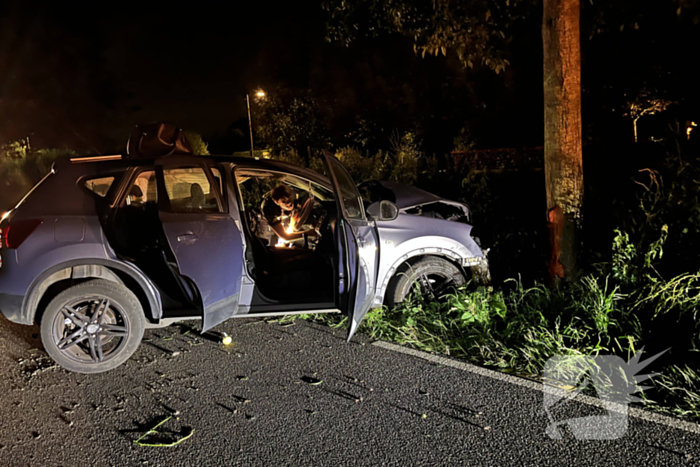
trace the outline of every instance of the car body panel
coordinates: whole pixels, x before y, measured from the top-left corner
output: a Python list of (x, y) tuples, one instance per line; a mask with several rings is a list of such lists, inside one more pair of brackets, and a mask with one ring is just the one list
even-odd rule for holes
[[(36, 295), (42, 288), (44, 281), (57, 271), (79, 265), (99, 265), (123, 271), (141, 285), (150, 305), (151, 318), (158, 319), (162, 316), (162, 306), (159, 293), (143, 272), (136, 266), (118, 258), (105, 239), (97, 216), (71, 217), (57, 216), (44, 218), (44, 222), (31, 234), (31, 241), (26, 241), (16, 250), (3, 249), (2, 286), (0, 293), (22, 297), (21, 306), (19, 310), (14, 306), (0, 304), (0, 310), (12, 321), (22, 324), (33, 324), (36, 307), (40, 298)], [(56, 238), (55, 225), (66, 219), (75, 220), (80, 218), (85, 227), (81, 241), (63, 242), (60, 236)]]
[[(350, 275), (347, 285), (347, 291), (350, 296), (345, 310), (348, 314), (350, 325), (348, 331), (348, 341), (352, 338), (373, 302), (377, 277), (377, 266), (379, 254), (377, 233), (374, 222), (367, 220), (360, 194), (351, 177), (337, 159), (329, 153), (324, 151), (326, 166), (333, 178), (333, 187), (338, 205), (338, 215), (341, 222), (342, 233), (346, 239), (345, 252), (348, 258), (354, 258), (355, 264), (348, 262)], [(347, 196), (354, 196), (361, 211), (354, 216), (350, 217), (343, 200)], [(351, 193), (344, 193), (341, 197), (341, 190), (346, 190)]]
[(486, 260), (483, 252), (470, 236), (471, 226), (466, 224), (436, 219), (428, 219), (418, 216), (400, 213), (395, 220), (386, 222), (380, 221), (376, 222), (379, 234), (380, 254), (377, 288), (375, 296), (374, 305), (378, 306), (382, 304), (389, 282), (396, 272), (399, 266), (412, 258), (429, 255), (442, 256), (460, 266), (468, 265), (470, 261), (476, 263)]
[[(172, 253), (176, 259), (180, 275), (190, 279), (197, 285), (203, 317), (203, 333), (237, 313), (240, 296), (244, 253), (240, 230), (228, 212), (214, 213), (200, 213), (166, 212), (163, 201), (167, 199), (162, 170), (156, 170), (158, 184), (159, 216)], [(212, 188), (216, 186), (209, 168), (204, 164), (202, 158), (186, 157), (170, 158), (166, 157), (156, 163), (156, 167), (164, 169), (185, 167), (196, 167), (204, 170)], [(220, 208), (227, 207), (222, 193), (214, 189)], [(237, 206), (231, 205), (228, 209), (235, 210)]]
[(358, 252), (357, 279), (354, 307), (349, 327), (348, 340), (352, 337), (359, 327), (361, 322), (373, 304), (376, 290), (379, 259), (379, 241), (375, 225), (373, 221), (364, 221), (352, 220), (348, 222), (352, 227), (357, 241), (356, 247)]
[[(0, 270), (0, 311), (13, 321), (30, 324), (33, 320), (44, 282), (58, 271), (84, 264), (100, 265), (128, 275), (141, 287), (151, 309), (151, 318), (156, 323), (163, 315), (161, 298), (155, 285), (137, 266), (115, 254), (103, 232), (102, 214), (117, 206), (119, 192), (127, 189), (128, 175), (139, 167), (154, 167), (156, 159), (58, 162), (34, 195), (27, 197), (4, 218), (1, 225), (24, 219), (43, 219), (41, 226), (16, 250), (0, 249), (4, 263)], [(422, 203), (442, 202), (468, 209), (463, 204), (447, 200), (418, 189), (388, 182), (381, 182), (392, 189), (401, 212), (394, 221), (375, 221), (371, 219), (342, 222), (347, 236), (338, 246), (347, 259), (342, 261), (349, 270), (340, 272), (345, 283), (339, 283), (339, 294), (348, 294), (350, 285), (362, 282), (363, 286), (354, 289), (353, 310), (358, 307), (357, 318), (364, 316), (366, 305), (381, 305), (389, 282), (401, 264), (419, 256), (432, 255), (442, 256), (463, 267), (486, 261), (484, 253), (470, 236), (472, 227), (466, 223), (423, 217), (405, 212)], [(199, 292), (213, 312), (212, 319), (218, 321), (252, 305), (248, 294), (241, 299), (241, 279), (246, 280), (243, 252), (245, 240), (240, 228), (241, 218), (236, 202), (237, 190), (230, 174), (233, 167), (288, 173), (332, 189), (333, 185), (328, 178), (314, 171), (283, 162), (242, 157), (216, 156), (209, 158), (195, 158), (203, 164), (218, 164), (225, 177), (228, 218), (202, 218), (204, 223), (210, 223), (213, 228), (198, 226), (196, 232), (206, 237), (207, 246), (197, 253), (173, 248), (180, 264), (187, 257), (182, 273), (197, 276)], [(77, 180), (114, 173), (115, 181), (106, 197), (100, 198), (88, 193)], [(169, 235), (170, 242), (177, 245), (177, 233)], [(228, 276), (229, 282), (221, 282), (220, 276)], [(354, 332), (359, 324), (358, 320), (352, 325)]]

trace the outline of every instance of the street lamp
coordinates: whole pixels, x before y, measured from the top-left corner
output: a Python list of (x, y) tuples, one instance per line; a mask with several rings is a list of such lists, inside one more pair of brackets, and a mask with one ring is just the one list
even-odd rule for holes
[[(255, 158), (254, 157), (254, 146), (253, 137), (252, 120), (251, 116), (250, 103), (249, 94), (246, 94), (247, 107), (248, 113), (249, 122), (250, 140), (250, 147), (251, 157)], [(255, 96), (261, 99), (265, 98), (266, 94), (262, 89), (258, 89), (255, 93)]]

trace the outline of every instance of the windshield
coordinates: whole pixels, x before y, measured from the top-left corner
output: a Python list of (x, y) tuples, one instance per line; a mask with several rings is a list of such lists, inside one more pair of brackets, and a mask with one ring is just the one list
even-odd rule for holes
[(396, 195), (392, 190), (385, 187), (377, 180), (363, 182), (358, 185), (358, 189), (364, 201), (369, 204), (380, 201), (385, 200), (391, 201), (392, 203), (396, 203)]

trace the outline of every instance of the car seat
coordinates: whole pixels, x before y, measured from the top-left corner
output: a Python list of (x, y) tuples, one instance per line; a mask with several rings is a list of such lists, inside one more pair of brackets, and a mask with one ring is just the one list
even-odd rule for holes
[(188, 210), (193, 211), (201, 210), (205, 203), (205, 196), (202, 188), (199, 183), (193, 183), (190, 187), (190, 198), (186, 206)]
[[(322, 255), (306, 249), (277, 248), (270, 245), (268, 240), (255, 234), (255, 224), (249, 223), (250, 235), (246, 235), (249, 246), (246, 250), (246, 257), (249, 273), (265, 296), (275, 299), (284, 298), (299, 298), (323, 293), (327, 291), (332, 293), (332, 267), (328, 258)], [(269, 229), (263, 216), (252, 209), (248, 212), (248, 219), (263, 220), (256, 226), (259, 232), (262, 223)]]

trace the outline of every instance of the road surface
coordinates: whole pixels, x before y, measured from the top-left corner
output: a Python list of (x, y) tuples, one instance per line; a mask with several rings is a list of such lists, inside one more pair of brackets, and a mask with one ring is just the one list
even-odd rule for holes
[[(611, 441), (577, 441), (569, 432), (560, 440), (552, 440), (544, 433), (549, 421), (543, 407), (543, 396), (534, 383), (524, 385), (446, 359), (430, 360), (377, 345), (362, 335), (345, 344), (345, 331), (299, 320), (288, 326), (256, 319), (232, 320), (216, 328), (233, 336), (234, 343), (226, 348), (209, 335), (201, 336), (191, 324), (147, 331), (139, 351), (123, 366), (110, 372), (92, 376), (70, 373), (55, 366), (41, 349), (37, 328), (15, 325), (0, 317), (0, 465), (15, 466), (135, 466), (332, 465), (442, 465), (541, 466), (552, 465), (671, 466), (700, 464), (700, 429), (695, 425), (631, 417), (627, 435)], [(174, 447), (141, 447), (133, 442), (169, 416), (174, 416), (144, 441), (167, 443), (190, 436)], [(575, 417), (601, 413), (601, 408), (570, 401), (560, 415)]]

